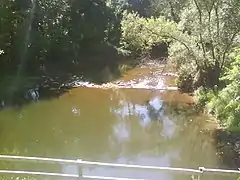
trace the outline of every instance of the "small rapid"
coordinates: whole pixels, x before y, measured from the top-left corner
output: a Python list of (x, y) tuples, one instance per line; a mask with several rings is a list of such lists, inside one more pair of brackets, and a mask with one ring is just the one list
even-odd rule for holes
[[(99, 84), (87, 79), (83, 76), (72, 75), (66, 79), (59, 77), (50, 77), (42, 76), (41, 81), (33, 87), (25, 89), (24, 91), (18, 94), (18, 98), (25, 102), (31, 102), (38, 101), (42, 99), (45, 99), (47, 94), (52, 93), (49, 91), (59, 92), (67, 90), (74, 88), (86, 88), (109, 89), (138, 89), (156, 91), (177, 91), (178, 89), (175, 84), (175, 79), (179, 76), (175, 73), (162, 71), (165, 69), (161, 67), (143, 67), (137, 68), (131, 70), (115, 81)], [(0, 109), (8, 107), (15, 106), (10, 104), (4, 99), (0, 99), (1, 100)]]
[(73, 76), (72, 81), (65, 84), (60, 85), (62, 86), (73, 87), (79, 87), (98, 88), (102, 89), (117, 88), (135, 89), (164, 90), (172, 90), (176, 91), (179, 89), (175, 86), (168, 86), (165, 81), (167, 77), (174, 78), (174, 79), (179, 76), (178, 75), (174, 73), (160, 73), (157, 71), (154, 72), (149, 75), (141, 74), (134, 78), (129, 80), (122, 78), (124, 79), (117, 80), (112, 82), (104, 83), (99, 85), (99, 84), (92, 83), (88, 81), (80, 80), (82, 79), (76, 76)]

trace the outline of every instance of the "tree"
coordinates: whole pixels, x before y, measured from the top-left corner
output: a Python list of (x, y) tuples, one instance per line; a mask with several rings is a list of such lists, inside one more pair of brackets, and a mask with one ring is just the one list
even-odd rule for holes
[(122, 32), (121, 43), (122, 49), (126, 50), (124, 52), (134, 55), (140, 54), (144, 55), (148, 54), (154, 45), (161, 43), (167, 42), (171, 40), (171, 35), (169, 34), (176, 33), (177, 29), (177, 24), (173, 22), (167, 20), (163, 17), (156, 18), (150, 17), (152, 18), (147, 18), (139, 17), (141, 16), (137, 13), (127, 13), (125, 10), (123, 17), (123, 19), (121, 23)]
[(30, 73), (36, 72), (40, 65), (43, 65), (49, 62), (62, 62), (70, 64), (83, 61), (81, 57), (92, 55), (88, 50), (94, 51), (100, 49), (101, 46), (106, 45), (110, 41), (113, 43), (117, 44), (119, 40), (113, 38), (116, 33), (119, 33), (120, 27), (119, 27), (121, 18), (120, 16), (119, 3), (109, 6), (106, 1), (100, 0), (95, 0), (91, 1), (85, 0), (80, 1), (74, 0), (62, 0), (58, 1), (54, 0), (46, 1), (47, 0), (23, 1), (8, 1), (4, 0), (0, 5), (1, 16), (0, 21), (1, 25), (0, 34), (0, 47), (5, 52), (3, 56), (1, 56), (1, 67), (11, 67), (15, 71), (20, 63), (21, 56), (24, 60), (24, 67), (21, 71), (32, 72)]
[(128, 2), (130, 6), (130, 8), (129, 9), (134, 12), (138, 13), (141, 17), (149, 17), (151, 16), (150, 11), (150, 1), (148, 0), (128, 0)]
[[(168, 20), (168, 17), (150, 18), (144, 18), (136, 13), (125, 14), (122, 23), (122, 37), (121, 41), (122, 47), (131, 52), (135, 52), (136, 54), (149, 52), (154, 45), (161, 42), (166, 42), (170, 43), (170, 60), (180, 68), (182, 73), (187, 73), (187, 75), (181, 75), (180, 77), (179, 86), (183, 87), (186, 85), (180, 85), (188, 82), (187, 87), (192, 86), (195, 88), (202, 86), (206, 88), (212, 88), (215, 86), (219, 86), (219, 79), (225, 67), (227, 67), (231, 61), (228, 57), (228, 55), (234, 47), (238, 46), (240, 41), (239, 35), (240, 31), (240, 22), (238, 17), (240, 16), (240, 2), (233, 0), (229, 1), (223, 0), (193, 0), (189, 1), (171, 1), (171, 3), (176, 2), (179, 4), (178, 10), (179, 14), (179, 18), (169, 18), (179, 23), (177, 24)], [(162, 1), (158, 2), (166, 5), (166, 1)], [(164, 12), (159, 9), (159, 14), (164, 14)]]
[[(228, 55), (232, 48), (239, 45), (240, 22), (238, 17), (239, 17), (240, 1), (210, 0), (193, 0), (183, 11), (181, 15), (181, 20), (179, 23), (180, 30), (188, 33), (190, 38), (187, 38), (184, 43), (179, 44), (179, 42), (173, 43), (171, 47), (171, 53), (172, 59), (177, 59), (178, 63), (184, 66), (195, 70), (198, 76), (195, 76), (195, 82), (197, 87), (202, 86), (213, 88), (215, 85), (219, 85), (219, 79), (223, 70), (229, 63)], [(192, 53), (188, 53), (190, 48)], [(180, 56), (184, 58), (179, 58)]]
[(186, 0), (168, 0), (170, 1), (164, 0), (151, 0), (150, 3), (151, 4), (150, 7), (151, 15), (155, 16), (153, 17), (163, 16), (171, 20), (172, 20), (177, 23), (181, 20), (180, 19), (181, 10), (183, 10), (188, 3), (188, 1)]
[(240, 52), (238, 48), (237, 54), (234, 61), (231, 66), (231, 68), (227, 71), (225, 75), (225, 76), (221, 79), (226, 81), (228, 85), (223, 89), (215, 96), (213, 97), (208, 105), (209, 108), (213, 108), (216, 112), (217, 117), (221, 119), (224, 126), (231, 127), (240, 127), (240, 122), (239, 118), (240, 114)]

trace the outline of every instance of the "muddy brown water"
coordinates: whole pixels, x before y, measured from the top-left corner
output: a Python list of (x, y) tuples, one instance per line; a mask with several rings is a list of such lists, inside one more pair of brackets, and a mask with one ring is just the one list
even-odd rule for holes
[[(105, 89), (80, 87), (74, 89), (55, 99), (40, 101), (26, 105), (21, 109), (5, 109), (0, 112), (0, 150), (2, 154), (48, 157), (71, 159), (75, 159), (80, 158), (84, 160), (119, 163), (145, 165), (190, 168), (197, 168), (200, 166), (212, 168), (225, 167), (221, 162), (217, 154), (215, 139), (213, 137), (211, 133), (217, 126), (213, 119), (203, 114), (195, 112), (190, 105), (193, 101), (192, 97), (175, 91), (154, 90), (140, 89)], [(180, 180), (191, 180), (191, 174), (145, 170), (117, 168), (95, 167), (83, 167), (83, 173), (87, 175), (122, 177), (147, 179)], [(124, 75), (119, 80), (126, 82), (131, 80), (135, 80), (140, 83), (147, 79), (151, 79), (150, 84), (174, 85), (174, 77), (160, 76), (161, 68), (135, 68)], [(77, 173), (77, 167), (68, 165), (53, 165), (5, 162), (0, 162), (0, 169), (32, 170), (68, 173)], [(236, 179), (236, 176), (228, 176), (205, 174), (200, 179), (209, 179), (213, 180), (226, 179)], [(1, 179), (59, 179), (61, 178), (45, 177), (1, 176)]]

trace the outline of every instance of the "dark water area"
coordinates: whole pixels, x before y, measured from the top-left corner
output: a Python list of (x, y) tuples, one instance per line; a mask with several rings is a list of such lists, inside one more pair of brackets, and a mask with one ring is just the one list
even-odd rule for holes
[[(0, 154), (48, 157), (68, 159), (80, 159), (94, 161), (144, 165), (190, 168), (206, 167), (211, 168), (228, 168), (219, 157), (214, 134), (217, 125), (214, 119), (195, 111), (192, 106), (193, 100), (189, 95), (174, 91), (156, 89), (132, 88), (101, 88), (78, 87), (69, 90), (55, 98), (41, 100), (27, 104), (18, 109), (14, 108), (7, 108), (0, 111)], [(121, 177), (146, 179), (185, 180), (191, 179), (191, 174), (145, 170), (99, 167), (83, 167), (83, 174), (88, 175)], [(134, 68), (117, 81), (126, 82), (133, 80), (140, 86), (142, 82), (144, 86), (150, 85), (159, 87), (163, 86), (174, 86), (174, 77), (168, 76), (160, 76), (161, 68)], [(77, 167), (68, 165), (53, 165), (5, 162), (0, 162), (0, 169), (29, 170), (68, 173), (77, 173)], [(238, 179), (235, 175), (230, 176), (203, 174), (200, 179), (218, 180), (223, 179)], [(49, 177), (25, 177), (25, 179), (61, 179)], [(1, 176), (1, 179), (24, 179), (23, 177)]]

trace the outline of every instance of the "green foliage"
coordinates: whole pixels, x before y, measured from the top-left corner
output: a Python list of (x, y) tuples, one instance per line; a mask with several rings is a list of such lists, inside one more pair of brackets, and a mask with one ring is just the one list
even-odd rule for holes
[(188, 1), (189, 0), (172, 0), (168, 1), (164, 0), (150, 0), (150, 10), (152, 15), (156, 17), (161, 16), (163, 16), (178, 23), (180, 19), (181, 10), (187, 5)]
[(123, 19), (121, 23), (122, 31), (121, 44), (123, 49), (127, 50), (129, 53), (138, 54), (147, 54), (151, 50), (153, 46), (160, 43), (167, 42), (171, 40), (170, 35), (170, 33), (177, 31), (177, 25), (173, 22), (167, 20), (163, 17), (153, 18), (154, 17), (148, 18), (144, 18), (139, 16), (139, 14), (135, 13), (127, 13), (125, 10), (123, 17)]
[(177, 25), (182, 32), (186, 32), (176, 38), (179, 40), (172, 42), (170, 49), (170, 58), (172, 62), (189, 69), (195, 69), (196, 75), (195, 80), (202, 82), (196, 87), (203, 86), (208, 88), (212, 88), (216, 85), (219, 85), (219, 79), (223, 71), (229, 64), (231, 60), (228, 56), (232, 48), (239, 46), (240, 24), (239, 20), (240, 12), (240, 5), (239, 1), (210, 0), (194, 0), (188, 2), (188, 5), (183, 8), (180, 15), (180, 21)]
[(193, 92), (194, 89), (193, 84), (194, 78), (193, 76), (194, 72), (193, 72), (187, 68), (183, 67), (181, 67), (181, 69), (179, 71), (179, 76), (177, 80), (177, 86), (181, 92), (182, 91), (188, 93)]
[[(164, 42), (170, 42), (169, 54), (171, 62), (179, 68), (181, 74), (178, 83), (179, 86), (188, 91), (191, 89), (196, 89), (201, 86), (208, 88), (213, 88), (220, 85), (220, 78), (222, 73), (231, 61), (229, 54), (233, 48), (237, 47), (239, 43), (239, 39), (240, 25), (239, 21), (240, 11), (239, 12), (240, 4), (238, 1), (210, 0), (199, 1), (201, 0), (183, 1), (173, 1), (169, 2), (165, 1), (150, 1), (160, 15), (165, 15), (157, 18), (143, 18), (137, 13), (124, 13), (121, 25), (122, 29), (121, 48), (124, 53), (134, 55), (145, 55), (149, 53), (154, 45)], [(169, 6), (167, 10), (172, 13), (172, 17), (169, 17), (168, 13), (164, 12), (162, 8), (157, 8), (157, 5), (161, 5), (165, 7)], [(177, 24), (165, 19), (170, 19), (180, 23)], [(187, 71), (183, 71), (190, 68), (191, 72)]]
[[(196, 105), (196, 108), (199, 109), (203, 110), (206, 106), (212, 99), (215, 95), (215, 92), (212, 90), (206, 89), (202, 87), (199, 87), (194, 93), (194, 97)], [(208, 112), (213, 112), (213, 109), (209, 107)]]
[[(194, 37), (192, 42), (197, 48), (192, 49), (195, 53), (196, 59), (199, 66), (205, 65), (209, 66), (217, 62), (222, 66), (224, 66), (230, 48), (236, 46), (238, 42), (238, 35), (240, 28), (237, 18), (239, 16), (239, 12), (232, 12), (231, 10), (232, 8), (239, 9), (239, 4), (231, 3), (227, 4), (223, 2), (218, 4), (214, 1), (201, 1), (195, 0), (194, 3), (189, 4), (182, 12), (181, 16), (181, 20), (179, 26), (183, 31), (188, 29), (193, 37)], [(229, 21), (233, 21), (236, 25), (234, 27), (229, 25)]]
[[(176, 9), (178, 9), (178, 13), (180, 22), (177, 24), (170, 21), (166, 20), (167, 15), (164, 17), (161, 16), (157, 18), (143, 18), (137, 13), (124, 13), (122, 23), (122, 29), (121, 48), (129, 54), (140, 55), (149, 53), (153, 46), (163, 42), (171, 42), (169, 51), (171, 61), (182, 69), (192, 69), (198, 77), (192, 77), (198, 82), (196, 87), (202, 86), (212, 88), (216, 85), (219, 85), (219, 80), (222, 70), (230, 63), (228, 55), (232, 48), (238, 46), (240, 28), (239, 17), (240, 15), (238, 10), (240, 7), (239, 3), (235, 1), (228, 2), (211, 0), (212, 1), (203, 1), (195, 0), (193, 1), (179, 1), (175, 3)], [(168, 4), (167, 2), (161, 0), (160, 4), (163, 3)], [(157, 2), (152, 1), (155, 5)], [(228, 24), (230, 20), (232, 24)], [(186, 80), (181, 80), (179, 81), (183, 82)], [(163, 12), (160, 9), (157, 11)], [(172, 7), (174, 5), (170, 3)]]
[(213, 108), (215, 109), (217, 117), (221, 120), (223, 125), (231, 128), (232, 127), (240, 127), (240, 118), (239, 120), (240, 114), (240, 53), (235, 59), (235, 60), (232, 64), (231, 68), (222, 79), (227, 81), (228, 85), (215, 96), (213, 97), (208, 105), (208, 107)]
[(108, 46), (108, 43), (118, 45), (120, 38), (120, 34), (121, 8), (125, 7), (119, 3), (110, 3), (103, 0), (95, 0), (91, 1), (85, 0), (80, 1), (76, 0), (71, 1), (65, 0), (50, 0), (16, 1), (10, 1), (4, 0), (0, 5), (0, 23), (3, 25), (0, 30), (0, 48), (4, 51), (4, 55), (1, 56), (0, 67), (5, 70), (10, 69), (16, 70), (20, 62), (24, 58), (24, 65), (27, 71), (30, 70), (34, 71), (42, 65), (50, 62), (67, 63), (69, 64), (79, 62), (83, 62), (83, 57), (98, 53), (101, 46)]
[(137, 13), (142, 17), (150, 17), (151, 15), (150, 7), (151, 3), (150, 5), (150, 0), (128, 0), (128, 2), (130, 6), (129, 10)]
[(187, 92), (192, 92), (193, 90), (193, 85), (192, 87), (193, 82), (194, 78), (193, 80), (192, 72), (185, 68), (186, 69), (182, 69), (178, 72), (180, 72), (179, 74), (179, 78), (177, 80), (177, 86), (179, 87), (180, 91)]
[(113, 15), (115, 16), (111, 15), (110, 22), (109, 20), (107, 28), (105, 31), (105, 42), (112, 44), (115, 46), (118, 46), (119, 44), (120, 39), (121, 35), (121, 26), (120, 28), (123, 12), (123, 11), (129, 8), (129, 4), (128, 4), (127, 0), (107, 0), (106, 6), (110, 8), (111, 14), (115, 14)]

